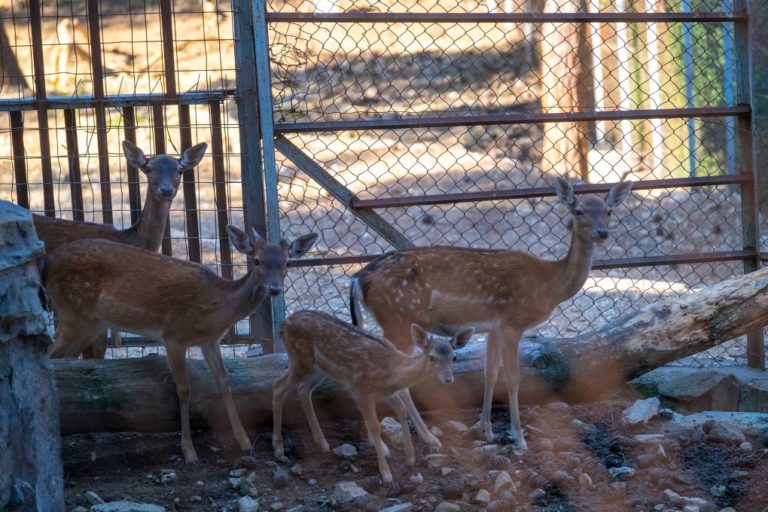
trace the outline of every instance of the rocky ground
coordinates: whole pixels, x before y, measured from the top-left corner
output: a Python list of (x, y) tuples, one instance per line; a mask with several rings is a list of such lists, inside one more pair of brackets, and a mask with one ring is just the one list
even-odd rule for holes
[[(374, 450), (365, 439), (362, 423), (356, 419), (336, 420), (322, 425), (335, 454), (319, 454), (305, 425), (292, 425), (285, 429), (290, 463), (274, 463), (268, 424), (251, 433), (255, 441), (250, 455), (237, 451), (228, 434), (197, 433), (194, 438), (202, 464), (196, 469), (186, 467), (180, 455), (178, 434), (100, 434), (67, 436), (63, 439), (67, 506), (69, 510), (205, 511), (305, 511), (356, 510), (419, 511), (521, 510), (542, 511), (759, 511), (768, 508), (768, 457), (768, 422), (739, 423), (738, 417), (682, 415), (661, 407), (655, 398), (639, 402), (613, 400), (573, 406), (561, 402), (522, 409), (530, 447), (527, 453), (516, 452), (503, 442), (489, 443), (477, 439), (469, 426), (478, 412), (466, 411), (427, 418), (443, 441), (442, 453), (429, 453), (417, 439), (417, 465), (406, 468), (397, 439), (400, 432), (383, 419), (393, 457), (390, 462), (396, 483), (384, 486), (380, 481)], [(506, 409), (494, 413), (495, 431), (501, 433), (507, 420)], [(101, 505), (100, 501), (131, 503)]]

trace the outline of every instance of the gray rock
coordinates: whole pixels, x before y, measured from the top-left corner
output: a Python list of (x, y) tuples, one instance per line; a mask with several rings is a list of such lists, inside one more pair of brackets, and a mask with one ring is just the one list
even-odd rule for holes
[(340, 503), (346, 503), (356, 499), (367, 495), (368, 493), (354, 482), (348, 481), (341, 481), (336, 484), (331, 498), (334, 499)]
[(74, 508), (69, 512), (88, 512), (88, 509), (82, 506), (78, 506)]
[(288, 472), (283, 469), (278, 467), (274, 471), (272, 475), (272, 484), (273, 488), (278, 489), (282, 489), (288, 486), (291, 478)]
[(738, 445), (746, 441), (746, 437), (739, 427), (733, 424), (726, 422), (720, 422), (713, 421), (705, 423), (703, 427), (705, 432), (707, 433), (711, 441), (727, 444), (734, 444)]
[(347, 459), (355, 457), (357, 455), (357, 451), (356, 447), (350, 444), (346, 443), (333, 449), (334, 453), (339, 456)]
[(444, 425), (446, 429), (456, 433), (462, 434), (466, 433), (469, 429), (464, 423), (457, 421), (450, 420), (452, 421), (447, 421)]
[(725, 495), (727, 489), (725, 485), (715, 485), (710, 488), (710, 494), (714, 497), (721, 497)]
[(643, 424), (658, 414), (660, 403), (659, 399), (656, 396), (642, 400), (638, 400), (630, 407), (623, 411), (623, 420), (629, 425)]
[(447, 455), (443, 454), (430, 454), (426, 456), (425, 455), (424, 459), (429, 466), (435, 468), (440, 468), (444, 466), (449, 463), (449, 459)]
[(229, 472), (229, 476), (237, 478), (245, 475), (247, 471), (247, 469), (243, 468), (237, 468), (239, 469), (234, 469)]
[(413, 504), (409, 502), (405, 503), (402, 503), (390, 506), (386, 508), (380, 509), (379, 512), (410, 512), (413, 508)]
[(259, 504), (257, 500), (249, 496), (243, 496), (237, 501), (238, 507), (238, 512), (258, 512)]
[(441, 502), (435, 507), (434, 512), (461, 512), (461, 507), (455, 503), (449, 502)]
[(501, 491), (507, 489), (516, 487), (510, 475), (507, 471), (499, 471), (494, 484), (494, 493), (497, 494)]
[(86, 491), (88, 492), (84, 493), (84, 497), (87, 502), (92, 505), (96, 505), (105, 503), (105, 501), (94, 492), (92, 491)]
[(115, 501), (106, 503), (94, 505), (90, 508), (90, 512), (165, 512), (165, 507), (153, 504), (138, 503), (127, 501)]
[(488, 506), (491, 497), (489, 491), (483, 489), (477, 491), (476, 496), (472, 499), (472, 503), (483, 506)]
[(403, 441), (403, 431), (400, 422), (393, 418), (387, 416), (382, 419), (380, 423), (382, 436), (384, 437), (385, 441), (392, 445), (401, 446)]
[(609, 474), (614, 478), (624, 480), (631, 478), (636, 473), (635, 469), (627, 466), (623, 466), (619, 467), (613, 467), (608, 469)]

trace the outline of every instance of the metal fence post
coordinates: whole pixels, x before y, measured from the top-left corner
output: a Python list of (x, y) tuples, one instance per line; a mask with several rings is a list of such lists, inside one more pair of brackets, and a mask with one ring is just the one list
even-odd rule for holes
[[(251, 142), (260, 140), (259, 111), (257, 101), (258, 95), (254, 45), (253, 0), (236, 0), (235, 11), (239, 14), (235, 17), (235, 53), (237, 73), (237, 106), (239, 122), (240, 138), (243, 143), (241, 147), (241, 168), (243, 188), (243, 213), (246, 226), (251, 226), (263, 236), (267, 237), (267, 222), (264, 198), (264, 184), (262, 172), (262, 159), (259, 145)], [(273, 338), (273, 323), (272, 308), (268, 302), (264, 302), (250, 318), (250, 333), (261, 343), (265, 353), (272, 351), (269, 345)]]

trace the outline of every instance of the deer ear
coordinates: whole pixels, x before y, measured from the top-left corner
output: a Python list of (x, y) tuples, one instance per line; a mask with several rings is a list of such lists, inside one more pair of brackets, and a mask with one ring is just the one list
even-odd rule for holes
[(122, 144), (125, 156), (129, 164), (144, 171), (148, 161), (143, 151), (136, 145), (128, 140), (124, 140)]
[(607, 194), (606, 199), (606, 203), (609, 208), (612, 208), (622, 203), (630, 193), (633, 183), (632, 181), (624, 181), (611, 188)]
[(555, 190), (558, 197), (571, 211), (575, 206), (576, 200), (573, 188), (571, 184), (565, 179), (561, 177), (557, 177), (556, 180)]
[(288, 254), (290, 258), (298, 258), (306, 254), (310, 249), (317, 239), (319, 235), (315, 233), (310, 233), (310, 234), (302, 236), (294, 240), (288, 247)]
[(232, 225), (227, 225), (226, 227), (229, 238), (233, 246), (240, 252), (244, 254), (251, 254), (254, 249), (253, 241), (249, 237), (244, 231)]
[(183, 152), (179, 161), (181, 168), (185, 170), (193, 168), (202, 160), (207, 150), (208, 145), (204, 141), (188, 149)]
[(452, 340), (452, 346), (457, 349), (465, 346), (469, 341), (474, 333), (475, 328), (471, 327), (461, 331), (456, 334)]
[(426, 331), (416, 324), (411, 324), (411, 334), (414, 345), (422, 349), (428, 348), (430, 344), (430, 339), (428, 333)]

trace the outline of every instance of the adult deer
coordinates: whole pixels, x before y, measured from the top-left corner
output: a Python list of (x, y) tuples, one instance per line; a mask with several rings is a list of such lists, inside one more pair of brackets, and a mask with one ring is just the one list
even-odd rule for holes
[(185, 363), (186, 350), (192, 346), (199, 346), (220, 390), (235, 438), (242, 449), (250, 449), (250, 441), (243, 428), (236, 410), (219, 346), (220, 339), (232, 325), (256, 309), (266, 297), (282, 294), (288, 259), (303, 256), (318, 237), (314, 233), (300, 237), (290, 243), (284, 240), (277, 244), (268, 243), (252, 230), (250, 235), (229, 224), (227, 231), (235, 249), (247, 256), (250, 271), (239, 280), (222, 279), (206, 266), (169, 257), (127, 245), (96, 239), (83, 240), (64, 245), (46, 257), (43, 279), (59, 322), (50, 355), (54, 357), (75, 357), (107, 328), (145, 335), (162, 340), (179, 399), (182, 436), (181, 446), (187, 464), (196, 464), (197, 456), (190, 436), (189, 415), (190, 386)]
[[(160, 248), (171, 205), (177, 193), (184, 172), (195, 167), (202, 159), (207, 149), (206, 142), (200, 143), (184, 151), (179, 159), (166, 155), (157, 155), (148, 159), (140, 148), (129, 141), (123, 141), (123, 149), (128, 163), (139, 169), (146, 175), (148, 183), (145, 201), (141, 214), (137, 222), (127, 229), (119, 230), (109, 225), (60, 219), (39, 215), (32, 215), (38, 237), (43, 241), (47, 252), (51, 252), (63, 244), (82, 239), (96, 238), (109, 240), (142, 248), (155, 252)], [(95, 339), (92, 345), (85, 347), (83, 354), (86, 358), (103, 358), (106, 351), (106, 334)], [(113, 332), (117, 346), (120, 334)]]
[[(478, 429), (487, 440), (493, 439), (491, 412), (492, 394), (501, 364), (505, 368), (510, 414), (509, 436), (520, 450), (527, 448), (521, 427), (518, 404), (519, 372), (518, 349), (522, 333), (546, 320), (558, 304), (574, 296), (584, 285), (591, 267), (595, 244), (608, 239), (611, 210), (624, 201), (631, 189), (632, 182), (623, 182), (611, 188), (604, 199), (596, 196), (577, 198), (571, 185), (565, 179), (557, 178), (555, 190), (573, 217), (571, 242), (567, 256), (560, 260), (546, 260), (518, 251), (439, 247), (428, 247), (389, 253), (371, 262), (353, 277), (351, 300), (353, 322), (359, 326), (362, 322), (360, 307), (364, 305), (381, 325), (385, 336), (402, 350), (410, 344), (407, 328), (413, 322), (432, 332), (450, 334), (469, 326), (487, 334), (484, 398)], [(412, 402), (408, 396), (408, 407), (418, 429), (425, 429)]]
[(281, 329), (281, 337), (289, 358), (289, 369), (273, 384), (273, 449), (277, 460), (284, 458), (282, 431), (282, 413), (284, 400), (291, 389), (296, 388), (314, 439), (324, 453), (331, 450), (319, 425), (312, 403), (311, 394), (325, 374), (341, 384), (349, 391), (363, 415), (368, 434), (376, 449), (381, 476), (384, 482), (392, 482), (392, 475), (386, 461), (387, 450), (381, 438), (380, 426), (376, 411), (376, 399), (386, 398), (396, 413), (402, 426), (404, 449), (408, 466), (415, 463), (414, 449), (407, 422), (408, 414), (400, 392), (434, 374), (442, 383), (451, 383), (453, 379), (454, 348), (464, 347), (474, 331), (470, 328), (456, 334), (450, 342), (435, 339), (414, 323), (410, 328), (411, 341), (422, 350), (413, 354), (404, 354), (385, 339), (376, 338), (362, 330), (347, 324), (325, 313), (305, 310), (295, 313), (285, 320)]

